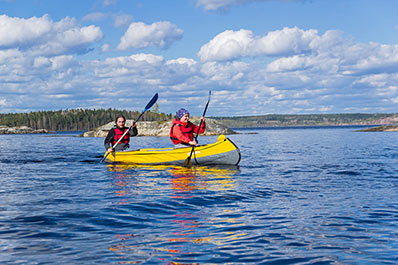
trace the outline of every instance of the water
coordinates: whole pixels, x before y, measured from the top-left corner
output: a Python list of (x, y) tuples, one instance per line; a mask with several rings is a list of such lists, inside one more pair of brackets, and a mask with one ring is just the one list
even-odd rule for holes
[[(242, 159), (239, 167), (198, 167), (190, 169), (170, 167), (111, 166), (99, 163), (104, 150), (101, 138), (82, 138), (67, 134), (47, 135), (0, 135), (0, 264), (398, 264), (398, 133), (388, 132), (371, 133), (353, 132), (353, 128), (337, 128), (258, 129), (240, 130), (242, 134), (229, 136), (241, 149)], [(133, 137), (135, 148), (170, 146), (168, 137)], [(216, 137), (200, 137), (201, 144), (215, 141)]]

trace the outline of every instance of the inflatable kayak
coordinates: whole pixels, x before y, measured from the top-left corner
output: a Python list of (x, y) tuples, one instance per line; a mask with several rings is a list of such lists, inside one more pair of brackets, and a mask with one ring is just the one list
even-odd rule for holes
[[(107, 157), (107, 161), (129, 164), (168, 165), (183, 165), (186, 158), (190, 155), (192, 148), (190, 147), (186, 147), (182, 148), (170, 148), (148, 149), (141, 149), (132, 151), (116, 152), (110, 153)], [(191, 159), (192, 165), (236, 165), (240, 162), (241, 156), (239, 148), (229, 139), (222, 135), (220, 135), (215, 143), (204, 145), (195, 146)]]

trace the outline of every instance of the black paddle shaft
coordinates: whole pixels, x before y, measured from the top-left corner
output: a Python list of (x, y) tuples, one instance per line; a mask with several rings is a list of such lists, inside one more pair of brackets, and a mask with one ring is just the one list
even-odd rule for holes
[[(184, 166), (192, 166), (191, 159), (194, 149), (195, 146), (193, 145), (189, 156), (188, 156), (184, 162)], [(210, 100), (211, 95), (211, 91), (209, 91), (209, 95), (208, 100), (203, 113), (202, 117), (204, 117), (206, 113)], [(198, 138), (201, 126), (203, 122), (203, 120), (201, 120), (199, 124), (199, 125), (196, 136), (194, 136), (195, 141), (197, 142), (197, 138)]]
[[(202, 116), (203, 118), (205, 115), (210, 101), (211, 91), (209, 91), (209, 97)], [(199, 124), (198, 130), (196, 136), (194, 138), (197, 143), (197, 137), (198, 139), (200, 129), (203, 122), (202, 118)]]

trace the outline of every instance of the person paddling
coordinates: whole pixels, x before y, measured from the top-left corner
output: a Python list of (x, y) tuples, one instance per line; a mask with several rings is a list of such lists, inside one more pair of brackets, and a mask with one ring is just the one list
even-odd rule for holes
[[(104, 141), (105, 148), (107, 149), (107, 152), (119, 151), (123, 151), (129, 148), (129, 145), (130, 137), (136, 136), (138, 133), (138, 131), (136, 127), (135, 121), (133, 121), (131, 130), (127, 127), (125, 126), (126, 118), (122, 115), (121, 114), (116, 117), (115, 123), (116, 123), (114, 127), (109, 131)], [(122, 137), (126, 130), (129, 130), (125, 135), (120, 141), (118, 145), (114, 148), (114, 151), (112, 148), (117, 141)]]
[(197, 142), (194, 139), (194, 133), (198, 133), (203, 133), (206, 127), (204, 117), (201, 117), (202, 123), (200, 130), (198, 126), (194, 124), (189, 121), (190, 116), (188, 111), (184, 108), (180, 108), (176, 113), (176, 118), (172, 122), (172, 126), (170, 130), (170, 138), (176, 148), (191, 146), (196, 146)]

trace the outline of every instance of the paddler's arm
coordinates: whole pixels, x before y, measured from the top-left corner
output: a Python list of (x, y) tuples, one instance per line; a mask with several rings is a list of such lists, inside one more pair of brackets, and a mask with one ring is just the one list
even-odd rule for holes
[(104, 141), (104, 145), (106, 150), (107, 148), (107, 152), (113, 152), (112, 146), (111, 145), (111, 141), (114, 137), (115, 132), (114, 131), (112, 128), (108, 133)]
[(206, 128), (206, 124), (203, 116), (202, 118), (201, 116), (200, 120), (202, 120), (201, 128), (199, 128), (199, 126), (192, 123), (191, 124), (192, 128), (193, 126), (193, 132), (194, 130), (195, 134), (197, 134), (199, 130), (199, 134), (203, 133), (204, 132)]
[(138, 133), (138, 132), (135, 121), (133, 121), (131, 127), (132, 125), (132, 129), (130, 129), (129, 133), (131, 137), (133, 137), (137, 135)]
[(206, 125), (204, 117), (203, 116), (199, 119), (202, 120), (202, 124), (200, 130), (199, 129), (199, 134), (203, 133), (205, 131), (206, 127)]

